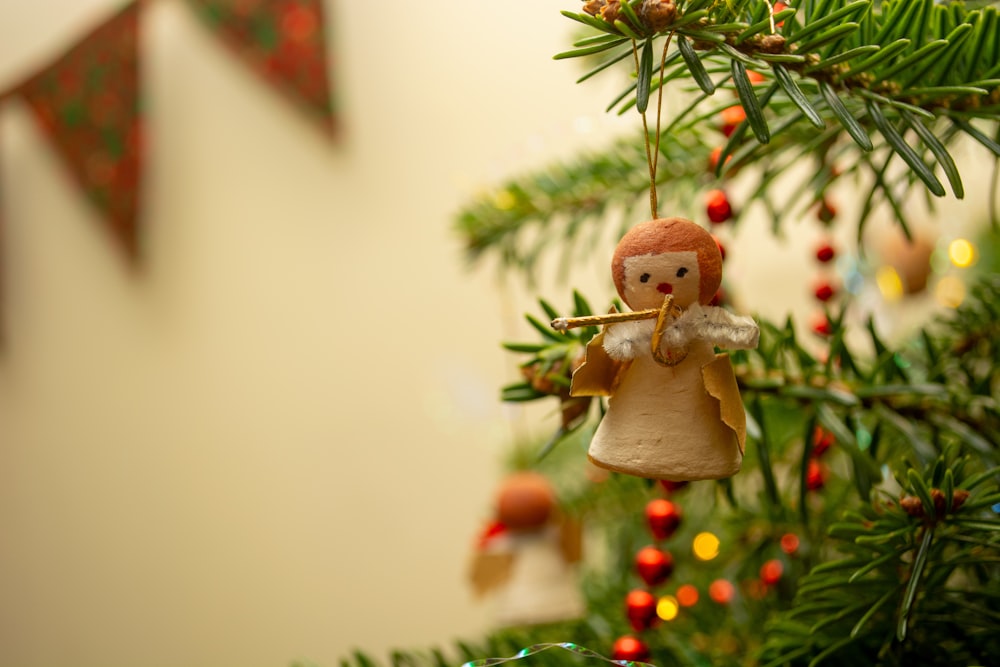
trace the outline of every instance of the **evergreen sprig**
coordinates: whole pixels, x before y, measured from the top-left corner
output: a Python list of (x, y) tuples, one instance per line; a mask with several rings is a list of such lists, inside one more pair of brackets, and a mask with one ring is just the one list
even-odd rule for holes
[[(757, 184), (747, 201), (762, 201), (779, 229), (785, 217), (822, 200), (828, 188), (840, 178), (856, 176), (867, 192), (857, 224), (859, 236), (872, 212), (885, 204), (908, 234), (905, 196), (917, 184), (935, 196), (964, 197), (964, 184), (949, 147), (959, 136), (971, 137), (995, 159), (1000, 155), (1000, 141), (996, 136), (1000, 109), (1000, 17), (992, 3), (938, 5), (931, 0), (801, 0), (775, 14), (773, 34), (767, 1), (753, 0), (670, 2), (666, 1), (588, 2), (589, 13), (562, 12), (592, 32), (556, 58), (599, 59), (579, 81), (613, 70), (631, 71), (632, 81), (608, 108), (622, 113), (647, 104), (653, 95), (669, 88), (671, 97), (686, 96), (691, 102), (670, 117), (659, 138), (664, 168), (657, 178), (660, 194), (699, 191), (717, 177), (755, 168)], [(458, 214), (459, 228), (473, 259), (492, 251), (508, 266), (530, 270), (549, 241), (575, 239), (589, 224), (602, 220), (611, 204), (635, 205), (648, 185), (647, 167), (640, 141), (616, 141), (605, 152), (584, 157), (568, 170), (564, 165), (512, 180), (491, 197), (473, 201)], [(724, 143), (708, 121), (738, 102), (747, 116)], [(807, 160), (815, 164), (798, 186), (775, 188), (778, 178)], [(697, 219), (697, 197), (669, 197), (675, 211)], [(672, 6), (669, 20), (652, 21), (650, 6)], [(538, 232), (528, 244), (528, 231)]]

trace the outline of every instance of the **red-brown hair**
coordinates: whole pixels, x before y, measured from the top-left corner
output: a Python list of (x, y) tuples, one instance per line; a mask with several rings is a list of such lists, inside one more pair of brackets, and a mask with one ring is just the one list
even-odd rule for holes
[(668, 252), (694, 251), (697, 255), (700, 276), (699, 293), (699, 302), (705, 306), (711, 301), (721, 284), (722, 270), (722, 258), (717, 244), (711, 235), (697, 224), (687, 219), (673, 217), (658, 219), (637, 224), (624, 235), (616, 247), (612, 262), (612, 274), (618, 294), (625, 300), (624, 289), (625, 259), (636, 256), (661, 254)]

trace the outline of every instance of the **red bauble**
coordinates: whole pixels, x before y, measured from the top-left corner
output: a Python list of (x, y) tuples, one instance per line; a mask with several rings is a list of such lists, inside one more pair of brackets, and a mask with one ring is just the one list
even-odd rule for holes
[(661, 499), (655, 499), (648, 503), (645, 510), (647, 522), (651, 532), (655, 538), (661, 540), (670, 538), (680, 525), (682, 515), (679, 507), (669, 500)]
[(830, 336), (833, 332), (833, 328), (831, 323), (825, 314), (820, 314), (815, 317), (812, 326), (813, 332), (821, 336)]
[(635, 559), (636, 570), (647, 586), (652, 587), (658, 586), (667, 580), (673, 572), (674, 566), (673, 558), (671, 554), (652, 546), (648, 546), (638, 552)]
[(780, 545), (783, 552), (789, 555), (793, 555), (797, 554), (800, 544), (800, 540), (798, 536), (793, 533), (785, 533), (780, 539)]
[(689, 485), (689, 481), (680, 481), (660, 480), (660, 484), (668, 494), (672, 494), (675, 492), (683, 489)]
[(719, 189), (715, 189), (708, 192), (706, 196), (706, 210), (709, 220), (714, 223), (719, 224), (723, 223), (732, 218), (732, 207), (725, 192)]
[(837, 292), (836, 288), (830, 283), (826, 281), (820, 281), (815, 287), (814, 295), (820, 302), (827, 302), (835, 296)]
[(806, 485), (808, 490), (815, 491), (821, 489), (825, 486), (826, 476), (826, 471), (822, 465), (817, 460), (810, 460), (807, 467), (806, 478)]
[(657, 603), (656, 599), (652, 594), (645, 590), (639, 589), (634, 589), (627, 594), (626, 599), (626, 614), (632, 626), (637, 632), (649, 629), (654, 624), (657, 619), (656, 608)]
[(784, 567), (781, 561), (776, 559), (772, 559), (765, 562), (760, 569), (760, 579), (765, 585), (770, 586), (776, 585), (780, 580), (783, 574)]
[(630, 635), (626, 635), (615, 641), (612, 650), (612, 658), (615, 660), (638, 661), (647, 661), (650, 656), (649, 648), (643, 641)]
[(725, 109), (719, 113), (722, 122), (721, 126), (721, 130), (725, 136), (729, 137), (740, 123), (746, 120), (746, 113), (744, 109), (741, 105), (735, 105)]
[(824, 242), (816, 249), (816, 256), (817, 260), (823, 263), (827, 263), (831, 261), (835, 258), (836, 254), (834, 247), (829, 242)]

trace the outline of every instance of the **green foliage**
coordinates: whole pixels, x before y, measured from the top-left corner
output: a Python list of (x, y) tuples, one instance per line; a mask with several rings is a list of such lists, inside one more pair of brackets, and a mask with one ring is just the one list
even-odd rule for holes
[[(613, 22), (585, 13), (562, 12), (590, 30), (572, 49), (555, 57), (597, 60), (579, 81), (613, 70), (631, 74), (630, 83), (610, 105), (620, 113), (654, 107), (650, 98), (661, 93), (691, 102), (670, 117), (659, 138), (662, 164), (669, 166), (656, 176), (660, 198), (667, 197), (672, 211), (696, 219), (700, 213), (691, 194), (741, 170), (753, 171), (757, 184), (744, 205), (760, 200), (772, 215), (776, 231), (786, 218), (821, 200), (829, 187), (840, 179), (855, 177), (867, 193), (857, 224), (859, 232), (878, 205), (887, 205), (906, 232), (909, 227), (902, 202), (915, 185), (940, 198), (947, 192), (938, 173), (943, 173), (953, 196), (964, 197), (964, 185), (948, 147), (962, 135), (976, 141), (995, 159), (1000, 153), (996, 135), (1000, 109), (1000, 19), (993, 3), (937, 4), (930, 0), (802, 0), (774, 15), (774, 33), (764, 0), (678, 3), (673, 19), (654, 30), (640, 0), (629, 0)], [(627, 217), (649, 184), (640, 139), (619, 142), (568, 167), (562, 164), (503, 184), (495, 195), (473, 201), (460, 212), (458, 228), (473, 259), (492, 251), (507, 266), (530, 270), (541, 249), (559, 239), (565, 251), (587, 226), (602, 222), (609, 207)], [(747, 117), (724, 144), (712, 122), (736, 97)], [(816, 167), (799, 171), (800, 185), (775, 188), (778, 177), (806, 161)], [(722, 148), (713, 173), (709, 165), (712, 149)], [(749, 71), (764, 76), (764, 82), (752, 83)]]

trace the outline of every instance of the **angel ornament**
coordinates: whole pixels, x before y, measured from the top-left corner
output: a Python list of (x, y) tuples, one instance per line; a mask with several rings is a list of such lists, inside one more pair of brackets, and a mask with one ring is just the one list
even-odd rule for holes
[(733, 315), (723, 309), (708, 305), (721, 284), (722, 256), (712, 236), (698, 225), (682, 218), (664, 218), (637, 224), (618, 242), (612, 262), (612, 273), (618, 293), (633, 312), (552, 322), (557, 329), (601, 323), (606, 327), (588, 344), (585, 363), (572, 375), (571, 396), (610, 396), (607, 410), (589, 446), (588, 458), (603, 468), (647, 478), (680, 481), (727, 478), (740, 471), (746, 434), (746, 417), (729, 356), (715, 353), (715, 346), (731, 349), (756, 348), (760, 331), (752, 318)]

